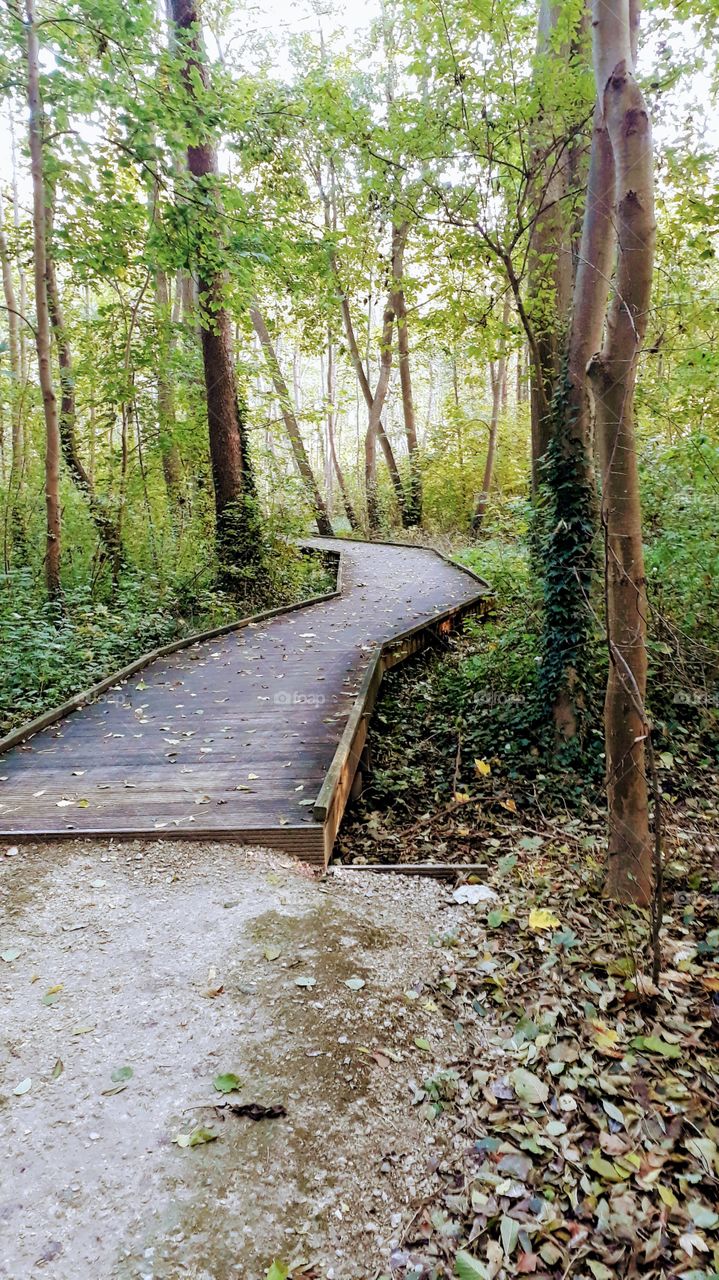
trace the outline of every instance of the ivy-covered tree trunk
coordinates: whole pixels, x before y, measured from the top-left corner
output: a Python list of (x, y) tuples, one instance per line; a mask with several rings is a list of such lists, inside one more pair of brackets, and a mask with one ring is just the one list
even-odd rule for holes
[(597, 440), (602, 479), (601, 517), (605, 540), (607, 629), (609, 668), (605, 705), (605, 737), (609, 823), (607, 891), (611, 896), (645, 905), (652, 894), (652, 852), (649, 828), (645, 743), (651, 730), (645, 707), (647, 676), (646, 629), (647, 607), (637, 457), (633, 413), (638, 357), (646, 331), (652, 283), (655, 235), (652, 131), (647, 106), (633, 72), (636, 13), (631, 0), (593, 0), (594, 59), (597, 90), (611, 144), (615, 174), (614, 216), (617, 233), (616, 285), (607, 317), (605, 343), (590, 365), (590, 380), (595, 402)]
[(593, 461), (593, 417), (589, 398), (587, 364), (600, 347), (612, 271), (615, 242), (613, 219), (614, 189), (614, 164), (611, 145), (600, 103), (595, 108), (585, 206), (563, 378), (552, 406), (553, 429), (545, 471), (548, 534), (544, 551), (544, 651), (542, 674), (544, 692), (551, 709), (558, 740), (565, 741), (577, 735), (585, 705), (585, 659), (592, 623), (590, 595), (597, 566), (595, 547), (597, 520), (596, 482)]
[(304, 445), (292, 400), (278, 360), (266, 322), (256, 303), (252, 303), (249, 310), (251, 320), (264, 354), (268, 369), (278, 400), (297, 468), (303, 483), (320, 535), (334, 537), (333, 529)]
[(36, 349), (45, 423), (45, 490), (46, 524), (45, 574), (48, 596), (58, 599), (61, 589), (60, 575), (61, 553), (61, 513), (59, 487), (61, 449), (57, 401), (53, 384), (51, 350), (51, 332), (46, 281), (46, 234), (45, 219), (46, 197), (43, 170), (42, 110), (39, 79), (39, 48), (35, 21), (34, 0), (26, 0), (27, 36), (27, 77), (29, 120), (29, 139), (33, 200), (33, 258), (36, 310)]
[[(557, 121), (545, 115), (543, 106), (534, 125), (532, 165), (533, 173), (532, 185), (535, 214), (531, 234), (527, 306), (536, 342), (536, 356), (530, 371), (531, 463), (532, 490), (536, 493), (541, 483), (541, 465), (550, 443), (552, 431), (551, 404), (560, 374), (562, 351), (572, 293), (573, 273), (569, 214), (567, 209), (569, 154), (568, 147), (558, 148), (555, 136)], [(535, 76), (540, 101), (565, 66), (568, 47), (556, 48), (556, 35), (562, 7), (551, 0), (541, 0), (539, 8)]]
[[(197, 217), (205, 223), (198, 228), (198, 294), (211, 461), (214, 486), (218, 558), (222, 577), (228, 586), (236, 585), (262, 558), (263, 543), (247, 440), (245, 416), (236, 385), (231, 322), (226, 303), (226, 274), (221, 265), (223, 249), (218, 198), (218, 168), (215, 148), (208, 136), (208, 125), (203, 118), (202, 99), (210, 84), (203, 52), (197, 0), (171, 0), (172, 19), (175, 25), (176, 45), (188, 106), (197, 113), (193, 131), (198, 140), (187, 143), (187, 168), (200, 193), (203, 206), (209, 202), (212, 212), (209, 219), (204, 209)], [(197, 93), (198, 81), (204, 93)]]

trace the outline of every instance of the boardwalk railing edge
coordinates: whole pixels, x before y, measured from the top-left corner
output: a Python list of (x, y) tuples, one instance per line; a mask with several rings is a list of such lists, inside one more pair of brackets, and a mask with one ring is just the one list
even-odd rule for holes
[(70, 714), (95, 701), (110, 689), (133, 676), (157, 659), (193, 646), (271, 619), (282, 614), (295, 612), (338, 597), (342, 594), (342, 553), (326, 547), (323, 553), (336, 561), (336, 585), (333, 590), (289, 605), (278, 606), (211, 629), (191, 634), (147, 652), (90, 687), (74, 695), (63, 703), (22, 724), (0, 739), (0, 755), (29, 739), (39, 732), (66, 718)]
[[(482, 589), (466, 601), (442, 611), (433, 618), (397, 634), (377, 648), (370, 661), (359, 689), (348, 720), (312, 810), (313, 816), (324, 826), (324, 862), (328, 864), (365, 743), (370, 719), (385, 672), (425, 646), (430, 636), (445, 634), (467, 613), (487, 609), (492, 599), (490, 584), (473, 571), (446, 556), (433, 547), (420, 544), (383, 541), (379, 544), (430, 551), (454, 567), (463, 570), (481, 584)], [(359, 538), (346, 538), (347, 541), (360, 542)]]

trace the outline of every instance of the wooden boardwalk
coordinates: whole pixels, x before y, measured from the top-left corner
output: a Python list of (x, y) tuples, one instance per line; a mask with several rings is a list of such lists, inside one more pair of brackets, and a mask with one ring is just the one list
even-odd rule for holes
[(434, 631), (447, 629), (467, 611), (480, 608), (488, 586), (428, 549), (316, 538), (313, 545), (342, 552), (341, 592), (338, 596), (187, 647), (153, 662), (97, 699), (0, 756), (0, 837), (12, 839), (80, 836), (158, 836), (216, 837), (279, 848), (318, 863), (328, 858), (358, 760), (371, 707), (384, 669), (425, 644)]

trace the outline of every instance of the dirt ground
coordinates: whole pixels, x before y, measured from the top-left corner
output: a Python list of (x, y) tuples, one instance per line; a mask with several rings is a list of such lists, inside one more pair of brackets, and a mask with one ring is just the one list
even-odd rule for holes
[[(320, 882), (285, 857), (213, 844), (77, 842), (0, 848), (0, 988), (3, 1010), (0, 1050), (0, 1111), (4, 1144), (0, 1185), (0, 1277), (60, 1280), (262, 1280), (272, 1261), (314, 1263), (328, 1280), (360, 1280), (390, 1271), (390, 1257), (422, 1196), (428, 1169), (441, 1154), (442, 1127), (429, 1125), (413, 1101), (413, 1086), (453, 1058), (454, 1028), (421, 991), (441, 964), (440, 939), (460, 917), (450, 892), (435, 882), (341, 870)], [(213, 1077), (230, 1071), (243, 1082), (230, 1101), (285, 1106), (286, 1117), (257, 1121), (212, 1108), (225, 1097), (213, 1087)], [(203, 1145), (181, 1146), (174, 1140), (204, 1127), (220, 1137)]]

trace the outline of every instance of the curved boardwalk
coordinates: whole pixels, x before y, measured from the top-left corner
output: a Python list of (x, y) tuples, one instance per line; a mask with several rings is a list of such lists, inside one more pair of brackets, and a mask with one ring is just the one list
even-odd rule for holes
[(475, 606), (486, 589), (477, 579), (425, 549), (324, 539), (313, 544), (342, 552), (342, 594), (338, 597), (195, 645), (155, 661), (121, 685), (0, 758), (0, 835), (9, 838), (84, 835), (222, 835), (248, 843), (270, 845), (319, 861), (328, 853), (322, 822), (312, 810), (332, 762), (367, 669), (380, 646), (411, 629), (421, 629), (414, 649), (422, 644), (422, 631), (447, 613), (459, 614)]

